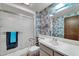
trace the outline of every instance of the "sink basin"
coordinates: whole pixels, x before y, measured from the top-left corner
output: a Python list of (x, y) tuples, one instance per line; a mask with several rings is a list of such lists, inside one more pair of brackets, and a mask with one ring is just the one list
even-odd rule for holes
[(51, 42), (49, 43), (55, 46), (58, 46), (59, 45), (58, 42)]
[(50, 38), (52, 39), (47, 38), (43, 38), (45, 39), (41, 40), (53, 46), (54, 47), (60, 46), (59, 45), (59, 40), (58, 40), (55, 38)]
[(58, 41), (51, 40), (47, 42), (51, 44), (54, 46), (58, 46), (59, 45)]

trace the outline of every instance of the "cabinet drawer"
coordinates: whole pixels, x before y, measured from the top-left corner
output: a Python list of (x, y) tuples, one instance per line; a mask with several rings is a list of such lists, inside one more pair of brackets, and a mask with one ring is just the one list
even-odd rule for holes
[(41, 50), (45, 51), (47, 53), (51, 56), (53, 55), (53, 50), (52, 50), (49, 48), (41, 44), (40, 45)]

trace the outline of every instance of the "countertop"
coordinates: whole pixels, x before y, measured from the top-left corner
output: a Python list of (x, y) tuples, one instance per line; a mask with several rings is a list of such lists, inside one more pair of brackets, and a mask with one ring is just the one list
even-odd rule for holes
[(26, 49), (22, 49), (12, 53), (5, 55), (3, 56), (23, 56), (27, 55), (28, 51), (28, 48), (24, 48)]
[[(47, 38), (45, 39), (39, 38), (39, 43), (40, 43), (52, 49), (53, 50), (54, 50), (64, 55), (71, 56), (79, 56), (79, 46), (74, 45), (64, 42), (57, 40), (58, 44), (57, 46), (56, 44), (56, 46), (51, 43), (52, 41), (49, 40), (51, 40), (53, 39)], [(49, 42), (47, 41), (51, 41)], [(57, 37), (57, 39), (58, 39), (58, 38)]]

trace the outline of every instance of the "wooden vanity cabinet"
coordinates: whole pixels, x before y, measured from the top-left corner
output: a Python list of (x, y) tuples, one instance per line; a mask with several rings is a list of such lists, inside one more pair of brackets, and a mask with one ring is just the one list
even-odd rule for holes
[(61, 54), (56, 51), (55, 51), (48, 47), (40, 43), (39, 47), (40, 45), (40, 56), (65, 56)]
[(51, 56), (42, 50), (40, 50), (40, 56)]
[(54, 51), (54, 56), (65, 56), (56, 51)]
[(52, 50), (46, 46), (42, 44), (40, 44), (40, 55), (42, 55), (42, 51), (43, 51), (45, 55), (45, 52), (48, 56), (52, 56), (53, 54), (53, 50)]

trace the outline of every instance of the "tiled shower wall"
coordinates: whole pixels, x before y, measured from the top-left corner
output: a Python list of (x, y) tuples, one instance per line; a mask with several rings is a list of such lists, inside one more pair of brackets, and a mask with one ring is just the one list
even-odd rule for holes
[[(37, 19), (40, 19), (41, 22), (40, 22), (40, 24), (38, 29), (39, 29), (39, 33), (44, 35), (50, 35), (52, 33), (52, 36), (55, 36), (55, 37), (62, 37), (63, 38), (64, 37), (64, 18), (66, 18), (66, 17), (70, 17), (70, 16), (76, 16), (76, 15), (79, 15), (79, 11), (75, 12), (74, 11), (72, 13), (67, 14), (60, 17), (52, 18), (49, 15), (52, 13), (53, 13), (53, 7), (52, 7), (53, 5), (51, 5), (51, 6), (41, 12), (41, 13), (38, 13), (41, 14), (39, 15), (41, 17)], [(50, 30), (51, 29), (50, 27), (52, 26), (52, 30)], [(51, 20), (52, 20), (52, 25), (51, 25)], [(41, 15), (41, 16), (40, 15)], [(38, 21), (37, 21), (38, 22)], [(38, 27), (38, 26), (37, 26)]]

